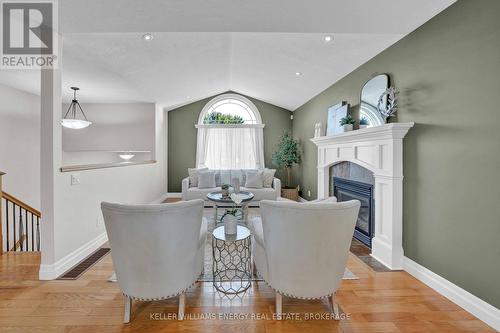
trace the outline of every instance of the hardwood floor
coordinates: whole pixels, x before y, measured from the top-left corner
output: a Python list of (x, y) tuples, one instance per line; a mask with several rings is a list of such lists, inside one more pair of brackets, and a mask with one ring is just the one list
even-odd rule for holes
[[(37, 253), (10, 253), (0, 256), (0, 332), (58, 332), (62, 333), (157, 332), (361, 332), (492, 332), (495, 331), (405, 272), (375, 272), (354, 255), (350, 255), (348, 266), (360, 279), (343, 281), (337, 299), (342, 309), (350, 318), (342, 321), (324, 320), (305, 320), (305, 316), (310, 313), (327, 314), (329, 310), (327, 301), (308, 301), (283, 298), (283, 310), (288, 313), (298, 313), (299, 320), (291, 319), (279, 322), (271, 319), (274, 305), (274, 292), (263, 282), (255, 282), (250, 290), (241, 298), (230, 299), (217, 294), (210, 283), (199, 283), (188, 292), (186, 312), (188, 317), (186, 321), (167, 320), (177, 312), (177, 299), (155, 302), (134, 302), (132, 320), (129, 325), (122, 325), (123, 301), (117, 284), (106, 281), (113, 271), (111, 256), (107, 256), (78, 279), (71, 281), (37, 281), (39, 257)], [(203, 316), (217, 316), (224, 313), (240, 316), (226, 319), (214, 318), (204, 320)], [(259, 320), (249, 318), (252, 314), (261, 318)]]
[(350, 248), (351, 253), (355, 255), (362, 261), (375, 271), (378, 272), (390, 272), (390, 269), (375, 259), (371, 255), (371, 249), (355, 238), (353, 237)]

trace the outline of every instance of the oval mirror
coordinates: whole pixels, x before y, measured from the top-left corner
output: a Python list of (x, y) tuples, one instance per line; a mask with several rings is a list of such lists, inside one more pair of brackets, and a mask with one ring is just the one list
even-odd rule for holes
[[(360, 106), (360, 121), (365, 118), (367, 127), (379, 126), (385, 124), (385, 119), (379, 111), (379, 99), (389, 86), (389, 76), (385, 74), (381, 74), (376, 76), (368, 81), (363, 87), (361, 91)], [(386, 108), (387, 99), (384, 95), (384, 97), (380, 104), (380, 108)]]

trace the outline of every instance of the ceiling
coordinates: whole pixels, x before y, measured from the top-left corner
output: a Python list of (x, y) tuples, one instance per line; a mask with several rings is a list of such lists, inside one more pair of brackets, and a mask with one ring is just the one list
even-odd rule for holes
[[(155, 102), (171, 108), (223, 92), (231, 90), (289, 109), (294, 110), (314, 96), (418, 27), (450, 5), (454, 0), (335, 0), (283, 1), (197, 0), (185, 1), (163, 0), (60, 0), (60, 28), (63, 38), (63, 92), (66, 100), (71, 97), (70, 85), (80, 86), (80, 102)], [(0, 72), (0, 82), (29, 92), (40, 93), (39, 71), (4, 71)], [(154, 38), (150, 41), (143, 40), (141, 35), (150, 31)], [(323, 40), (325, 35), (332, 35), (334, 41), (327, 43)]]

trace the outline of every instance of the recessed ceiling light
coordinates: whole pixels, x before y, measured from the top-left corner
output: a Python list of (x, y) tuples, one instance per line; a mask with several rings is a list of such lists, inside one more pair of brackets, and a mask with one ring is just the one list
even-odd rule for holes
[(296, 76), (300, 76), (303, 74), (300, 72), (296, 72), (295, 74)]
[(147, 41), (151, 41), (153, 39), (153, 35), (149, 33), (147, 33), (142, 36), (143, 40)]
[(329, 35), (325, 35), (327, 36), (324, 36), (324, 42), (328, 42), (326, 43), (333, 41), (333, 36)]

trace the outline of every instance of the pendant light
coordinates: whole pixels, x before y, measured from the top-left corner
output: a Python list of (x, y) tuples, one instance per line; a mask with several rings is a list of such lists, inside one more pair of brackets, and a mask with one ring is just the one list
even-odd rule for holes
[[(70, 87), (74, 92), (74, 96), (72, 101), (66, 113), (61, 121), (62, 126), (71, 129), (82, 129), (87, 127), (93, 123), (88, 120), (85, 114), (82, 109), (76, 97), (76, 92), (80, 89), (77, 87)], [(78, 110), (83, 115), (83, 119), (77, 117)]]
[(119, 157), (125, 161), (128, 161), (132, 159), (132, 158), (136, 155), (130, 152), (124, 152), (119, 154)]

